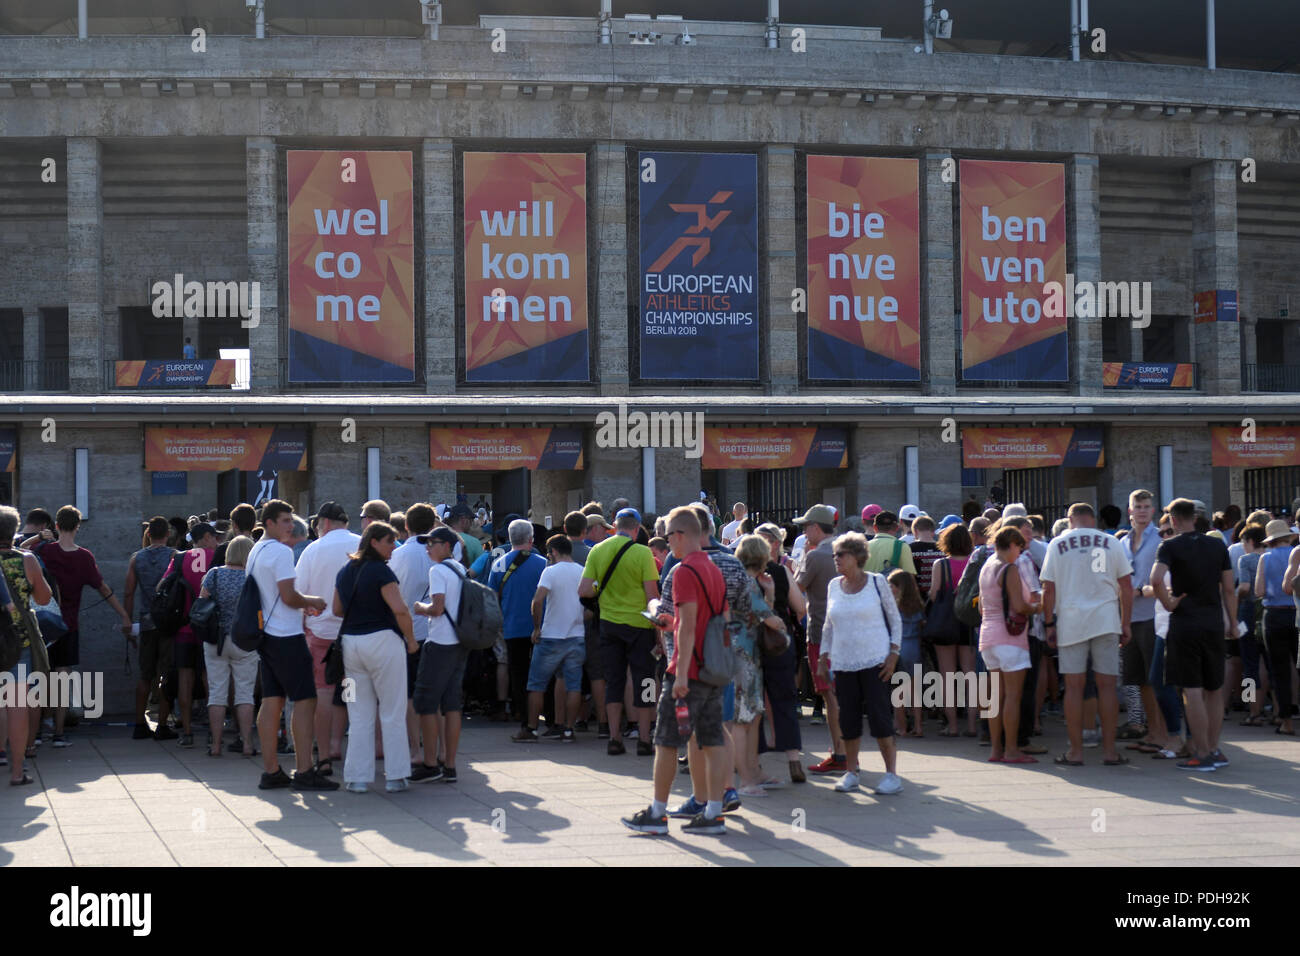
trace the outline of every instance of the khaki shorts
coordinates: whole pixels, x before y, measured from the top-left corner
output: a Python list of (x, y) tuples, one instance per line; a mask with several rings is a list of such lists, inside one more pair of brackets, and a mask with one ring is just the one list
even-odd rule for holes
[(1099, 636), (1064, 647), (1058, 647), (1058, 671), (1062, 674), (1085, 674), (1090, 656), (1094, 674), (1114, 676), (1118, 675), (1120, 667), (1119, 640), (1120, 634), (1109, 634)]

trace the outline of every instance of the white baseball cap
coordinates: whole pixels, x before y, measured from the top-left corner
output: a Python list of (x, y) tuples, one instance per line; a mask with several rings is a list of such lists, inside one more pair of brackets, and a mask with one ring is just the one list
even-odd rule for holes
[(922, 515), (923, 513), (915, 504), (906, 504), (900, 508), (898, 515), (899, 520), (909, 522)]

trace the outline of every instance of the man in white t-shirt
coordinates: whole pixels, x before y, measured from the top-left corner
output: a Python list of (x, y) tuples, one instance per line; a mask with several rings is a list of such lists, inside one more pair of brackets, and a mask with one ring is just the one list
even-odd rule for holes
[[(572, 559), (573, 545), (567, 536), (560, 534), (549, 538), (546, 546), (551, 563), (542, 570), (531, 605), (534, 627), (531, 639), (534, 646), (526, 687), (528, 694), (528, 723), (512, 738), (515, 742), (532, 743), (542, 739), (576, 743), (572, 724), (581, 706), (581, 680), (586, 657), (583, 608), (578, 596), (584, 568)], [(560, 675), (555, 694), (555, 723), (540, 739), (537, 730), (546, 687), (558, 671)], [(561, 695), (560, 680), (563, 684), (563, 699)]]
[[(295, 587), (296, 575), (292, 551), (287, 543), (293, 537), (294, 519), (292, 507), (282, 500), (274, 499), (264, 504), (262, 522), (266, 532), (250, 552), (245, 568), (258, 584), (265, 638), (260, 649), (263, 700), (257, 719), (265, 770), (258, 787), (264, 790), (291, 786), (296, 790), (337, 790), (340, 784), (317, 772), (311, 762), (316, 696), (312, 657), (303, 630), (302, 613), (321, 614), (328, 604), (323, 597), (300, 593)], [(286, 697), (295, 704), (290, 727), (294, 743), (296, 772), (291, 780), (279, 766), (276, 737)]]
[[(413, 635), (417, 643), (422, 645), (428, 636), (429, 619), (414, 612), (415, 604), (427, 598), (429, 586), (429, 571), (433, 566), (427, 547), (416, 540), (419, 536), (428, 534), (436, 526), (437, 518), (433, 506), (426, 503), (417, 503), (410, 506), (405, 513), (409, 536), (406, 542), (395, 549), (388, 563), (397, 579), (402, 600), (412, 612)], [(421, 719), (414, 709), (413, 694), (419, 659), (419, 653), (408, 656), (407, 665), (407, 726), (412, 762), (417, 764), (425, 759), (421, 742)], [(437, 737), (429, 743), (434, 748), (427, 756), (431, 761), (436, 757)], [(459, 551), (452, 555), (459, 560)]]
[(1115, 751), (1118, 708), (1116, 689), (1120, 646), (1129, 643), (1133, 595), (1131, 564), (1118, 539), (1096, 530), (1095, 512), (1089, 504), (1074, 503), (1068, 511), (1070, 530), (1051, 540), (1040, 576), (1043, 589), (1043, 614), (1048, 645), (1058, 648), (1058, 670), (1066, 679), (1065, 709), (1070, 749), (1055, 760), (1059, 765), (1082, 765), (1083, 697), (1088, 662), (1090, 657), (1098, 691), (1104, 764), (1115, 765), (1128, 762)]
[(724, 546), (731, 547), (741, 536), (740, 528), (747, 514), (747, 506), (742, 502), (737, 502), (733, 507), (732, 512), (734, 519), (722, 528), (720, 540)]
[(321, 504), (315, 519), (318, 538), (303, 550), (297, 561), (295, 588), (302, 593), (329, 596), (331, 600), (321, 614), (304, 621), (305, 635), (313, 663), (313, 673), (316, 690), (315, 736), (322, 764), (329, 764), (328, 769), (316, 767), (326, 774), (332, 773), (332, 760), (342, 760), (342, 741), (347, 718), (346, 707), (334, 704), (335, 687), (325, 680), (324, 656), (340, 631), (341, 619), (333, 615), (330, 605), (338, 573), (357, 550), (361, 536), (348, 531), (349, 517), (335, 500)]
[[(465, 569), (450, 556), (460, 539), (449, 527), (441, 526), (413, 540), (426, 547), (431, 564), (427, 577), (429, 601), (414, 604), (414, 614), (426, 618), (428, 630), (423, 637), (416, 636), (422, 642), (413, 698), (414, 709), (420, 717), (424, 744), (424, 761), (413, 769), (411, 780), (415, 782), (455, 782), (457, 754), (463, 706), (462, 691), (468, 651), (459, 641), (453, 624), (458, 616)], [(441, 737), (444, 761), (432, 766), (426, 761), (435, 754)]]

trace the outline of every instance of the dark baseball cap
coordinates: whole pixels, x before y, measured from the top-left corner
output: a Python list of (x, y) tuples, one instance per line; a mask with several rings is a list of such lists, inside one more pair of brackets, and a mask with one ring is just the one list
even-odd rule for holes
[(419, 544), (426, 545), (436, 542), (444, 542), (454, 547), (460, 540), (459, 536), (453, 531), (445, 527), (439, 527), (426, 534), (416, 536), (416, 540)]
[(320, 506), (316, 514), (312, 516), (312, 520), (314, 521), (320, 518), (325, 518), (331, 520), (345, 522), (349, 520), (347, 513), (337, 502), (332, 500), (324, 503)]
[(449, 519), (458, 519), (464, 517), (474, 517), (474, 511), (467, 505), (459, 503), (451, 508), (449, 515)]
[(191, 528), (189, 534), (189, 541), (196, 542), (208, 534), (217, 535), (215, 528), (212, 525), (205, 522), (200, 522)]

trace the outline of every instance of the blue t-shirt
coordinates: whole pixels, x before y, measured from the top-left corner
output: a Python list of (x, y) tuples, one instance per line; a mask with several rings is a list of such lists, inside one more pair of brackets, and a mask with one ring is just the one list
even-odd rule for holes
[(512, 549), (494, 562), (487, 583), (499, 596), (504, 621), (503, 626), (505, 639), (531, 636), (534, 628), (531, 607), (541, 574), (547, 565), (546, 560), (535, 552), (529, 552), (504, 582), (507, 570), (520, 552)]
[(387, 629), (401, 633), (396, 618), (380, 592), (387, 583), (397, 583), (396, 575), (385, 562), (375, 560), (357, 561), (348, 560), (336, 577), (336, 587), (345, 611), (344, 623), (340, 628), (340, 634), (364, 635)]

